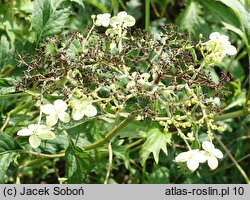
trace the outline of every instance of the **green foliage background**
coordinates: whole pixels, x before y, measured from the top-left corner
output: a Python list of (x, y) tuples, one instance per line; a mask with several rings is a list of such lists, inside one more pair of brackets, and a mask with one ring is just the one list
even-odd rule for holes
[[(117, 0), (34, 0), (17, 0), (9, 1), (1, 0), (0, 5), (0, 126), (2, 127), (0, 135), (0, 183), (61, 183), (65, 181), (64, 177), (68, 177), (68, 183), (103, 183), (108, 165), (108, 148), (90, 150), (95, 159), (88, 153), (79, 148), (76, 144), (85, 144), (89, 141), (95, 141), (100, 140), (109, 128), (106, 123), (102, 124), (94, 120), (86, 120), (74, 125), (68, 129), (71, 140), (62, 135), (55, 141), (49, 141), (37, 151), (58, 156), (52, 157), (40, 157), (36, 155), (28, 155), (20, 146), (26, 144), (24, 140), (15, 141), (17, 130), (33, 121), (32, 115), (27, 115), (35, 103), (27, 93), (15, 93), (15, 84), (23, 75), (23, 68), (17, 67), (19, 55), (27, 53), (32, 54), (48, 37), (58, 35), (67, 35), (74, 30), (86, 35), (87, 29), (92, 25), (91, 15), (108, 12), (115, 14), (124, 9), (137, 20), (136, 26), (151, 32), (156, 35), (162, 31), (161, 27), (168, 23), (174, 23), (179, 27), (180, 31), (189, 33), (190, 39), (197, 41), (201, 33), (206, 39), (211, 32), (217, 31), (229, 35), (230, 39), (239, 52), (236, 56), (224, 58), (223, 62), (210, 71), (215, 81), (222, 72), (232, 77), (227, 86), (229, 93), (222, 101), (222, 113), (217, 116), (217, 120), (228, 129), (222, 134), (218, 134), (224, 145), (241, 167), (241, 173), (226, 153), (219, 166), (215, 171), (210, 171), (208, 167), (202, 167), (197, 171), (193, 173), (188, 172), (183, 166), (177, 165), (172, 161), (182, 147), (177, 145), (173, 148), (167, 150), (165, 144), (170, 141), (169, 137), (161, 132), (149, 121), (145, 121), (143, 125), (135, 122), (130, 124), (119, 133), (119, 140), (114, 140), (113, 149), (114, 158), (109, 183), (246, 183), (246, 179), (242, 174), (250, 175), (249, 165), (250, 161), (250, 119), (249, 115), (250, 83), (249, 67), (250, 55), (250, 0), (150, 0), (131, 0), (127, 1)], [(65, 158), (60, 156), (62, 149), (66, 149)], [(133, 144), (121, 145), (131, 140)], [(8, 127), (4, 124), (9, 117)], [(164, 153), (168, 152), (167, 157)]]

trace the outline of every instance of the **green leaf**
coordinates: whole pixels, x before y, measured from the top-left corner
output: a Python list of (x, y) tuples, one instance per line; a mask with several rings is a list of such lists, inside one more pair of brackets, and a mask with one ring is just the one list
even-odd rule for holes
[(4, 183), (5, 181), (8, 177), (6, 177), (6, 171), (7, 171), (9, 166), (14, 160), (17, 156), (18, 154), (18, 150), (20, 150), (21, 149), (19, 145), (9, 136), (5, 134), (2, 132), (0, 132), (0, 183)]
[(21, 149), (19, 145), (13, 140), (13, 138), (6, 134), (2, 132), (0, 132), (0, 155), (4, 154), (8, 152), (11, 152), (16, 151), (20, 149)]
[(199, 136), (198, 134), (199, 128), (197, 124), (195, 122), (191, 121), (192, 127), (191, 129), (194, 137), (195, 139), (192, 143), (192, 144), (191, 148), (194, 149), (200, 148)]
[(221, 23), (223, 24), (225, 29), (230, 30), (234, 32), (240, 36), (245, 44), (248, 44), (248, 40), (245, 34), (241, 29), (234, 26), (230, 24), (223, 22)]
[(186, 6), (184, 10), (182, 10), (180, 14), (177, 18), (176, 20), (177, 26), (178, 24), (182, 31), (183, 30), (188, 30), (190, 34), (191, 33), (194, 33), (195, 27), (200, 24), (203, 20), (201, 16), (202, 14), (202, 6), (197, 2), (193, 1), (189, 1), (188, 5)]
[(107, 13), (108, 11), (106, 7), (105, 7), (103, 3), (100, 3), (100, 1), (94, 0), (85, 0), (83, 1), (97, 8), (103, 12), (103, 13)]
[(129, 153), (127, 149), (128, 148), (126, 148), (122, 146), (114, 146), (112, 150), (113, 150), (114, 155), (118, 158), (124, 161), (124, 162), (126, 169), (129, 169), (130, 165), (129, 158)]
[[(249, 24), (250, 14), (249, 10), (241, 1), (233, 0), (235, 1), (223, 0), (216, 0), (221, 2), (233, 10), (235, 14), (239, 20), (241, 22), (242, 26), (241, 28), (243, 32), (247, 35), (248, 41), (249, 41), (250, 37), (250, 22)], [(248, 42), (246, 44), (248, 47), (249, 43), (249, 42)]]
[(16, 91), (16, 87), (15, 86), (18, 82), (19, 80), (20, 82), (20, 77), (12, 76), (14, 77), (10, 77), (0, 78), (0, 95), (2, 95), (12, 93)]
[(51, 140), (46, 140), (46, 142), (42, 142), (42, 143), (39, 147), (38, 149), (42, 152), (46, 153), (55, 154), (58, 152), (59, 152), (66, 149), (67, 148), (69, 144), (67, 139), (65, 135), (63, 134), (58, 134), (56, 138), (57, 139)]
[(238, 18), (236, 17), (234, 12), (228, 7), (224, 4), (220, 2), (212, 0), (201, 0), (203, 1), (199, 1), (204, 7), (210, 11), (209, 14), (213, 14), (212, 15), (217, 17), (220, 22), (223, 22), (228, 23), (236, 27), (240, 27), (240, 22)]
[(49, 36), (51, 36), (60, 33), (63, 28), (64, 28), (67, 21), (68, 15), (69, 17), (69, 9), (66, 9), (58, 8), (61, 3), (64, 1), (62, 0), (35, 0), (31, 18), (32, 22), (32, 27), (35, 32), (36, 36), (36, 41), (39, 42), (43, 39)]
[(233, 80), (239, 79), (245, 76), (243, 67), (241, 63), (240, 63), (238, 59), (237, 60), (235, 59), (232, 60), (231, 58), (227, 57), (225, 58), (224, 59), (222, 63), (220, 63), (220, 67), (221, 67), (227, 71), (229, 71), (231, 75), (233, 78)]
[(204, 71), (207, 75), (211, 76), (212, 81), (217, 84), (219, 83), (219, 77), (217, 73), (214, 68), (210, 67), (208, 67), (204, 69)]
[(75, 2), (79, 4), (83, 9), (85, 8), (82, 0), (70, 0), (71, 2)]
[(16, 152), (9, 152), (11, 153), (1, 154), (0, 155), (0, 184), (5, 183), (8, 179), (8, 175), (6, 173), (8, 169), (10, 164), (15, 160), (18, 155), (18, 153)]
[(73, 145), (72, 141), (70, 139), (70, 144), (65, 153), (66, 169), (66, 171), (68, 179), (68, 183), (72, 184), (76, 184), (83, 183), (86, 179), (86, 177), (89, 172), (92, 168), (92, 161), (91, 156), (87, 153), (83, 151), (83, 149)]
[(149, 130), (148, 127), (145, 122), (133, 122), (129, 124), (119, 132), (119, 136), (122, 138), (126, 138), (127, 137), (132, 139), (135, 138), (140, 138), (145, 132)]
[(5, 66), (10, 64), (13, 63), (12, 56), (13, 51), (14, 50), (10, 49), (10, 45), (8, 41), (6, 36), (4, 35), (2, 35), (0, 39), (0, 70), (4, 68)]
[(161, 166), (154, 164), (153, 168), (151, 173), (147, 175), (145, 183), (148, 184), (165, 184), (169, 183), (169, 169), (163, 166)]
[(171, 133), (165, 134), (158, 129), (159, 128), (155, 128), (148, 131), (147, 136), (147, 138), (140, 151), (141, 162), (142, 166), (146, 161), (152, 152), (156, 163), (158, 163), (160, 150), (162, 149), (165, 154), (167, 155), (167, 150), (166, 145), (171, 142)]
[(242, 106), (246, 101), (246, 91), (242, 91), (242, 92), (238, 94), (238, 95), (234, 97), (229, 105), (222, 110), (225, 111), (232, 108), (236, 106)]

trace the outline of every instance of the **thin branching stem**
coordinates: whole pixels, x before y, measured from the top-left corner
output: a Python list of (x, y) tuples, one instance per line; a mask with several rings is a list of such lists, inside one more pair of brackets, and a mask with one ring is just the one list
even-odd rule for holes
[(109, 160), (108, 167), (105, 179), (104, 184), (107, 184), (108, 183), (108, 179), (109, 179), (112, 168), (112, 165), (113, 155), (111, 142), (110, 141), (108, 145), (109, 155)]
[(229, 157), (236, 167), (242, 176), (245, 180), (247, 184), (250, 184), (250, 180), (245, 172), (238, 163), (232, 155), (228, 149), (223, 143), (218, 136), (214, 134), (215, 139), (217, 140), (220, 145)]

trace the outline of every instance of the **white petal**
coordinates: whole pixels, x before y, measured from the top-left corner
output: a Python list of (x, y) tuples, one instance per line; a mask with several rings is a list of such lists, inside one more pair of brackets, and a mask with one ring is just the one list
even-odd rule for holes
[(103, 14), (99, 14), (97, 15), (97, 19), (98, 19), (102, 20), (103, 16)]
[(233, 45), (229, 45), (231, 46), (228, 46), (225, 50), (228, 55), (233, 55), (237, 54), (237, 50)]
[(215, 149), (214, 145), (210, 142), (209, 141), (206, 141), (202, 142), (202, 145), (203, 149), (209, 152), (211, 152)]
[(45, 131), (49, 131), (51, 128), (49, 126), (45, 125), (37, 125), (37, 127), (35, 131), (37, 133)]
[(31, 124), (27, 127), (34, 132), (37, 128), (39, 126), (36, 124)]
[(208, 157), (208, 153), (205, 151), (201, 151), (197, 153), (196, 158), (200, 163), (205, 163), (207, 161)]
[(53, 126), (58, 122), (58, 115), (56, 114), (52, 115), (50, 115), (46, 117), (46, 123), (47, 125), (52, 127)]
[(120, 23), (121, 25), (121, 20), (117, 17), (115, 16), (111, 18), (110, 21), (110, 25), (114, 28), (116, 28)]
[(213, 155), (214, 156), (220, 159), (224, 158), (223, 157), (223, 153), (218, 149), (214, 149), (212, 153)]
[(66, 111), (68, 105), (67, 104), (65, 101), (59, 99), (55, 101), (54, 102), (54, 106), (56, 111), (59, 112)]
[[(102, 24), (102, 20), (97, 18), (96, 22), (95, 20), (95, 25), (97, 26), (101, 26)], [(98, 17), (98, 16), (97, 15), (97, 17)]]
[(59, 118), (62, 122), (67, 123), (70, 121), (70, 117), (68, 113), (64, 112), (60, 112), (58, 115)]
[(102, 22), (102, 26), (107, 27), (109, 26), (110, 22), (110, 21), (111, 20), (107, 19), (103, 21)]
[(184, 152), (180, 153), (180, 154), (176, 156), (175, 161), (178, 162), (186, 162), (187, 161), (189, 157), (189, 153), (187, 152)]
[(218, 32), (214, 32), (210, 34), (209, 39), (212, 40), (218, 40), (220, 36), (220, 33)]
[(187, 161), (187, 166), (191, 171), (195, 171), (199, 166), (199, 161), (198, 163), (197, 159), (190, 159), (188, 160)]
[(45, 104), (47, 105), (42, 105), (41, 107), (41, 111), (46, 114), (49, 115), (54, 114), (55, 113), (55, 109), (53, 105), (51, 104)]
[(135, 18), (129, 15), (128, 15), (123, 19), (124, 23), (124, 26), (131, 27), (135, 25)]
[(24, 129), (22, 129), (17, 132), (17, 135), (24, 136), (29, 136), (35, 133), (30, 129), (26, 128)]
[(127, 15), (128, 14), (124, 11), (122, 11), (118, 13), (117, 16), (118, 18), (122, 19), (126, 17)]
[(93, 105), (90, 105), (86, 106), (86, 107), (83, 111), (84, 115), (89, 116), (87, 117), (92, 117), (96, 115), (97, 114), (97, 110)]
[(110, 13), (105, 13), (103, 14), (102, 15), (102, 19), (108, 19), (112, 16), (111, 15)]
[(47, 132), (42, 132), (38, 133), (38, 137), (44, 140), (52, 140), (56, 138), (55, 134), (51, 131), (45, 131)]
[(211, 155), (208, 159), (208, 166), (213, 170), (217, 168), (218, 166), (218, 161), (216, 157), (212, 156)]
[(220, 41), (225, 44), (229, 42), (229, 37), (225, 35), (220, 35)]
[(79, 120), (83, 118), (84, 114), (82, 110), (77, 109), (73, 109), (72, 112), (72, 118), (75, 120)]
[(29, 138), (29, 142), (31, 146), (31, 147), (36, 148), (41, 144), (41, 139), (36, 135), (31, 135)]

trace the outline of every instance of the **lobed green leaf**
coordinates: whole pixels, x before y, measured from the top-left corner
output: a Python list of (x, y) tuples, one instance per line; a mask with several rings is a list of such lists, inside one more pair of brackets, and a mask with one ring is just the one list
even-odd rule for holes
[(166, 134), (162, 132), (157, 128), (156, 128), (149, 130), (147, 134), (147, 138), (140, 151), (141, 162), (142, 166), (146, 161), (152, 152), (156, 163), (158, 163), (159, 159), (159, 155), (161, 148), (166, 155), (167, 155), (167, 150), (166, 145), (171, 142), (171, 135), (170, 133)]

